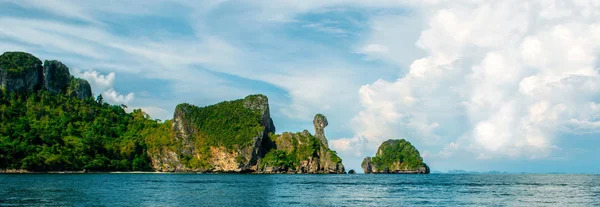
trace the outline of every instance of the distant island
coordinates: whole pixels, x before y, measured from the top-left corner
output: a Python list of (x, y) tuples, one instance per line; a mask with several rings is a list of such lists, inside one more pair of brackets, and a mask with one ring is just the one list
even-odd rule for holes
[(70, 76), (68, 67), (56, 60), (43, 62), (30, 54), (22, 52), (5, 52), (0, 58), (0, 170), (6, 172), (90, 171), (134, 171), (252, 173), (345, 173), (345, 168), (336, 152), (329, 149), (324, 129), (328, 124), (325, 115), (317, 114), (314, 118), (314, 135), (306, 130), (302, 132), (275, 134), (275, 127), (270, 115), (268, 99), (265, 95), (250, 95), (243, 99), (222, 102), (211, 106), (199, 107), (189, 104), (179, 104), (175, 109), (173, 120), (160, 121), (152, 119), (138, 108), (131, 113), (125, 111), (126, 105), (112, 105), (105, 103), (101, 95), (94, 98), (88, 81)]
[(398, 140), (388, 140), (382, 143), (379, 148), (375, 157), (368, 157), (364, 159), (361, 165), (365, 174), (429, 174), (430, 170), (429, 166), (423, 162), (423, 160), (418, 150), (409, 142), (403, 139)]

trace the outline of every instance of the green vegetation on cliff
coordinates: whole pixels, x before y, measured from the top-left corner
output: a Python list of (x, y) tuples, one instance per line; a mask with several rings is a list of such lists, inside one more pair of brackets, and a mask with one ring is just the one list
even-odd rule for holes
[(185, 117), (192, 121), (195, 128), (203, 141), (203, 145), (210, 146), (223, 146), (229, 149), (233, 149), (236, 147), (244, 147), (252, 144), (253, 138), (262, 134), (264, 128), (259, 124), (262, 118), (262, 113), (244, 107), (244, 99), (232, 101), (225, 101), (217, 104), (204, 107), (192, 107), (188, 104), (181, 104), (177, 106), (176, 111), (181, 111), (185, 109)]
[(122, 171), (137, 170), (150, 170), (151, 166), (147, 151), (148, 146), (155, 147), (164, 143), (172, 122), (160, 123), (151, 119), (140, 110), (135, 110), (131, 113), (125, 113), (125, 105), (115, 106), (103, 102), (101, 96), (96, 100), (91, 97), (91, 90), (88, 82), (71, 76), (67, 67), (58, 61), (46, 61), (42, 72), (41, 61), (32, 55), (21, 52), (8, 52), (0, 55), (0, 69), (10, 75), (0, 77), (4, 87), (10, 87), (11, 91), (4, 88), (0, 94), (0, 169), (21, 169), (35, 171), (89, 170), (101, 171), (116, 170)]
[(6, 52), (0, 56), (0, 68), (7, 70), (9, 76), (16, 75), (20, 74), (28, 70), (32, 70), (37, 69), (31, 66), (36, 66), (41, 67), (42, 63), (39, 59), (32, 55), (27, 53), (21, 52)]
[(71, 86), (72, 89), (78, 88), (79, 82), (83, 82), (79, 79), (71, 77), (68, 67), (60, 62), (55, 60), (51, 61), (45, 60), (44, 63), (44, 76), (48, 77), (44, 79), (44, 83), (47, 88), (52, 91), (63, 93), (65, 92), (67, 86)]
[(185, 103), (177, 106), (175, 110), (174, 123), (174, 127), (175, 139), (180, 140), (179, 142), (181, 149), (177, 153), (181, 158), (181, 163), (190, 170), (207, 171), (216, 167), (211, 163), (211, 159), (215, 153), (220, 153), (214, 151), (223, 148), (227, 151), (222, 153), (236, 153), (235, 160), (239, 165), (248, 166), (256, 161), (255, 157), (260, 155), (252, 150), (258, 142), (259, 148), (262, 143), (262, 137), (269, 132), (274, 132), (274, 128), (268, 113), (268, 100), (266, 96), (262, 95), (251, 95), (241, 99), (221, 102), (213, 105), (199, 107)]
[(331, 150), (320, 140), (306, 131), (294, 133), (286, 132), (280, 135), (270, 134), (269, 141), (275, 143), (277, 149), (269, 151), (261, 161), (260, 169), (263, 169), (268, 166), (290, 169), (294, 171), (300, 168), (302, 161), (308, 161), (312, 158), (319, 158), (319, 156), (329, 156), (324, 158), (324, 160), (328, 160), (331, 164), (340, 164), (342, 161), (335, 151)]
[(273, 166), (289, 168), (295, 170), (300, 165), (300, 161), (307, 160), (311, 157), (317, 154), (317, 152), (323, 147), (319, 140), (307, 132), (291, 133), (287, 132), (280, 135), (270, 134), (269, 138), (271, 142), (276, 143), (278, 149), (269, 151), (262, 160), (261, 165), (261, 169), (265, 166)]
[(417, 169), (426, 166), (418, 150), (409, 142), (403, 139), (399, 140), (389, 140), (382, 143), (378, 150), (377, 155), (371, 159), (376, 166), (377, 170), (382, 171), (386, 169)]

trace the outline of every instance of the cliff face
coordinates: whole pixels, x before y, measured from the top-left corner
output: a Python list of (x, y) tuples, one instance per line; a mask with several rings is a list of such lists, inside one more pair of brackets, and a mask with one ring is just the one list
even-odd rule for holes
[(69, 85), (68, 84), (67, 94), (74, 97), (77, 97), (81, 99), (85, 99), (91, 97), (92, 97), (92, 93), (90, 84), (86, 80), (72, 77), (72, 78)]
[(234, 101), (224, 102), (214, 105), (200, 108), (189, 104), (181, 104), (176, 107), (173, 123), (173, 139), (178, 150), (162, 150), (151, 155), (153, 165), (157, 171), (184, 171), (207, 172), (257, 172), (257, 160), (264, 155), (263, 139), (270, 133), (274, 133), (275, 129), (270, 115), (267, 97), (262, 95), (252, 95), (243, 99)]
[[(336, 153), (327, 148), (323, 128), (327, 125), (319, 121), (315, 121), (315, 128), (320, 127), (322, 138), (317, 138), (306, 131), (299, 133), (291, 133), (287, 132), (280, 135), (275, 135), (275, 128), (270, 113), (267, 96), (261, 95), (252, 95), (240, 100), (228, 101), (205, 107), (198, 107), (188, 104), (181, 104), (176, 107), (173, 122), (172, 148), (163, 148), (159, 150), (149, 151), (153, 167), (156, 171), (174, 172), (202, 172), (249, 173), (345, 173), (344, 167)], [(315, 120), (325, 120), (324, 116), (320, 115)]]
[(363, 169), (365, 174), (375, 174), (379, 173), (388, 174), (430, 174), (430, 169), (423, 161), (418, 150), (409, 142), (403, 139), (400, 140), (389, 140), (382, 143), (378, 149), (376, 156), (372, 158), (368, 157), (364, 159), (361, 166)]
[(327, 145), (327, 140), (324, 134), (324, 129), (327, 125), (327, 119), (322, 114), (317, 114), (314, 119), (313, 123), (315, 128), (315, 136), (311, 135), (307, 130), (299, 133), (294, 133), (286, 132), (280, 135), (271, 135), (270, 138), (274, 144), (274, 148), (260, 161), (260, 173), (297, 173), (320, 174), (324, 173), (335, 174), (341, 174), (346, 172), (341, 160), (334, 151), (330, 150)]
[(328, 126), (328, 122), (326, 117), (325, 116), (321, 114), (316, 114), (313, 120), (313, 123), (315, 131), (315, 137), (319, 139), (327, 148), (328, 146), (328, 142), (324, 134), (324, 128)]
[(2, 89), (8, 92), (24, 92), (37, 90), (40, 86), (42, 75), (42, 64), (39, 59), (27, 53), (19, 52), (7, 52), (0, 56), (0, 85)]
[(30, 92), (35, 92), (36, 90), (43, 89), (56, 93), (63, 93), (84, 99), (92, 96), (91, 88), (89, 84), (86, 80), (76, 78), (70, 75), (68, 67), (58, 61), (45, 61), (43, 65), (39, 59), (30, 54), (22, 52), (6, 52), (0, 56), (0, 89), (8, 93), (13, 92), (25, 93)]
[(48, 90), (55, 93), (65, 93), (67, 88), (71, 81), (71, 76), (68, 67), (60, 62), (55, 60), (51, 61), (44, 61), (43, 74), (43, 86)]

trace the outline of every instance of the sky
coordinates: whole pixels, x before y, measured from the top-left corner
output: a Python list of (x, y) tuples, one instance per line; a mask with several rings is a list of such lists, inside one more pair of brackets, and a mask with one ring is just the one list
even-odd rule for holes
[(69, 66), (73, 75), (88, 80), (95, 95), (101, 94), (107, 102), (142, 109), (158, 120), (171, 119), (175, 106), (183, 102), (204, 106), (259, 93), (269, 96), (271, 114), (278, 132), (313, 130), (312, 119), (316, 113), (324, 113), (330, 122), (325, 132), (332, 149), (337, 151), (347, 168), (361, 172), (360, 164), (365, 156), (374, 156), (378, 146), (385, 140), (403, 138), (414, 144), (433, 171), (463, 170), (544, 173), (600, 173), (600, 46), (600, 0), (365, 0), (291, 0), (233, 1), (223, 0), (191, 1), (133, 0), (127, 1), (73, 0), (0, 0), (0, 51), (26, 51), (43, 60), (59, 60)]

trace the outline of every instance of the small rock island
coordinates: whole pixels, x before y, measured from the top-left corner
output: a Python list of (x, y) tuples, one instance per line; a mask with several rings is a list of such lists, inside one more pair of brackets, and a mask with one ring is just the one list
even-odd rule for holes
[(382, 143), (379, 148), (375, 157), (366, 157), (361, 164), (365, 174), (430, 174), (430, 169), (427, 164), (425, 164), (418, 150), (409, 142), (403, 139), (395, 140), (390, 139)]

